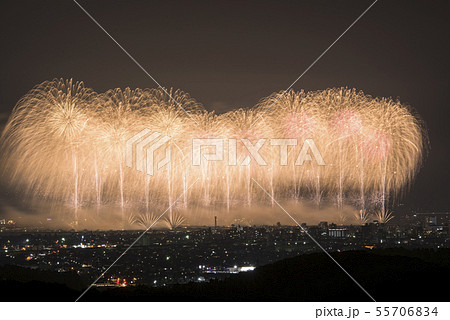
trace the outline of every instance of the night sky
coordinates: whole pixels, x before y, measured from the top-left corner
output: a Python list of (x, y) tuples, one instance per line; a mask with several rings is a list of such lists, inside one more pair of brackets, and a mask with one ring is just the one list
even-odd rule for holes
[[(223, 112), (239, 107), (251, 107), (264, 97), (288, 87), (373, 1), (366, 1), (163, 1), (92, 1), (80, 0), (79, 2), (162, 86), (183, 89), (209, 109)], [(403, 201), (409, 208), (421, 211), (448, 211), (450, 198), (448, 158), (449, 116), (450, 26), (449, 22), (450, 6), (449, 1), (393, 1), (379, 0), (293, 88), (309, 91), (343, 86), (354, 87), (371, 95), (397, 98), (413, 107), (425, 121), (431, 143), (429, 153), (411, 191)], [(4, 123), (15, 104), (25, 93), (38, 83), (55, 78), (75, 78), (100, 93), (114, 87), (148, 88), (157, 87), (74, 2), (69, 0), (47, 1), (11, 1), (3, 4), (0, 15), (1, 35), (0, 121)]]

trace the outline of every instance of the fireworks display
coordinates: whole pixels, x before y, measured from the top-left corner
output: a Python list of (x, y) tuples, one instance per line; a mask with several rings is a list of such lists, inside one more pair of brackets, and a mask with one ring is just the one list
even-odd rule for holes
[[(156, 208), (167, 208), (175, 199), (180, 198), (170, 211), (165, 221), (171, 227), (176, 227), (190, 218), (179, 214), (179, 208), (187, 208), (185, 215), (195, 214), (195, 208), (214, 206), (226, 209), (255, 203), (273, 205), (272, 200), (252, 182), (252, 177), (276, 199), (289, 199), (321, 207), (334, 207), (340, 212), (346, 204), (358, 210), (357, 220), (364, 223), (370, 210), (386, 222), (393, 218), (387, 209), (408, 187), (420, 166), (427, 139), (419, 118), (400, 102), (385, 98), (374, 98), (352, 89), (340, 88), (321, 91), (276, 93), (263, 100), (253, 108), (236, 110), (220, 115), (208, 111), (182, 91), (169, 91), (173, 100), (161, 89), (114, 89), (100, 94), (73, 80), (52, 80), (36, 86), (17, 103), (1, 136), (1, 179), (10, 189), (30, 199), (43, 200), (70, 206), (74, 219), (83, 208), (117, 207), (123, 211), (124, 220), (131, 224), (150, 226), (157, 217)], [(127, 140), (144, 129), (170, 136), (171, 162), (150, 176), (125, 165), (125, 145)], [(225, 149), (225, 161), (203, 161), (200, 166), (192, 166), (192, 142), (194, 138), (236, 139), (237, 164), (231, 166)], [(313, 139), (325, 162), (321, 167), (313, 160), (296, 166), (295, 161), (305, 139)], [(267, 165), (259, 165), (253, 160), (247, 165), (240, 165), (249, 154), (241, 139), (247, 139), (255, 144), (259, 138), (267, 140), (258, 152), (264, 159)], [(276, 138), (297, 139), (299, 143), (288, 147), (287, 165), (280, 165), (281, 148), (270, 147), (268, 140)], [(164, 157), (163, 148), (154, 156)], [(188, 189), (198, 179), (197, 183)]]

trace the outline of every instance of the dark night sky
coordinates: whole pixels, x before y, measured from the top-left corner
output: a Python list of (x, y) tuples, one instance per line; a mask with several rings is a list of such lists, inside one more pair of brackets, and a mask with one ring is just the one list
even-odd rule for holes
[[(221, 112), (238, 107), (250, 107), (273, 92), (285, 90), (373, 1), (166, 1), (93, 1), (79, 0), (81, 5), (164, 86), (179, 88), (189, 93), (208, 109)], [(294, 86), (294, 89), (316, 90), (342, 86), (354, 87), (374, 96), (391, 96), (413, 106), (426, 122), (431, 143), (431, 149), (412, 189), (405, 201), (409, 207), (420, 210), (449, 210), (450, 172), (448, 168), (449, 109), (450, 5), (448, 1), (380, 1)], [(13, 1), (3, 4), (0, 15), (1, 39), (0, 118), (3, 123), (14, 105), (27, 91), (40, 82), (61, 77), (81, 80), (98, 92), (117, 87), (156, 87), (154, 83), (70, 0), (47, 1)]]

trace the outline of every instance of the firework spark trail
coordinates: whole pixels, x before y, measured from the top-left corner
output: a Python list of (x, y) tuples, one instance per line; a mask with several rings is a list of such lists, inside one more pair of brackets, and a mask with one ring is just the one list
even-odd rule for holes
[[(427, 137), (419, 117), (412, 113), (409, 107), (388, 98), (374, 98), (354, 89), (338, 88), (306, 93), (292, 91), (275, 93), (252, 108), (235, 110), (219, 115), (207, 111), (187, 94), (181, 91), (168, 90), (172, 99), (162, 89), (115, 89), (99, 94), (85, 87), (82, 82), (55, 79), (36, 86), (17, 103), (0, 138), (1, 157), (0, 172), (3, 182), (14, 191), (25, 195), (31, 199), (40, 199), (72, 206), (76, 215), (80, 208), (118, 206), (123, 212), (132, 211), (148, 212), (149, 207), (168, 205), (175, 194), (184, 194), (180, 205), (196, 207), (221, 204), (226, 208), (268, 202), (252, 186), (251, 179), (256, 178), (275, 197), (314, 203), (318, 206), (335, 205), (339, 211), (346, 205), (352, 205), (366, 215), (366, 210), (386, 212), (389, 204), (407, 190), (419, 167), (426, 147)], [(144, 129), (155, 131), (170, 137), (171, 163), (150, 177), (125, 165), (125, 146), (128, 139)], [(192, 142), (194, 138), (220, 138), (225, 140), (224, 161), (202, 162), (200, 166), (192, 165)], [(305, 139), (312, 139), (323, 156), (326, 166), (320, 166), (314, 161), (307, 161), (302, 165), (294, 165)], [(288, 146), (288, 165), (280, 165), (281, 148), (269, 145), (272, 138), (294, 139), (299, 142)], [(267, 139), (258, 151), (268, 165), (258, 165), (249, 155), (248, 144), (255, 145), (259, 139)], [(183, 222), (184, 218), (177, 213), (172, 215), (168, 224), (173, 226)], [(198, 176), (201, 181), (187, 193), (187, 187)], [(163, 159), (165, 150), (157, 149), (154, 157)], [(236, 161), (228, 157), (236, 151)], [(264, 117), (253, 125), (263, 111)]]

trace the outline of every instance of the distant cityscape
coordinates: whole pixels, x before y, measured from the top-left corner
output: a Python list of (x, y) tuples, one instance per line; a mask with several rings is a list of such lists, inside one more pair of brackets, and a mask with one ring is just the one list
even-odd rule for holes
[[(201, 282), (225, 278), (231, 273), (248, 272), (259, 266), (307, 253), (322, 251), (310, 237), (316, 239), (327, 252), (335, 252), (353, 250), (370, 250), (376, 248), (450, 248), (450, 212), (441, 213), (417, 213), (398, 218), (386, 224), (373, 221), (364, 225), (340, 225), (323, 221), (317, 225), (285, 226), (278, 223), (273, 226), (245, 226), (241, 225), (202, 227), (180, 227), (174, 230), (159, 229), (148, 231), (108, 272), (95, 286), (100, 287), (121, 287), (137, 285), (145, 285), (158, 287), (191, 282)], [(34, 269), (76, 273), (87, 283), (92, 282), (118, 258), (126, 248), (132, 244), (143, 231), (139, 230), (129, 231), (78, 231), (35, 229), (31, 230), (20, 226), (14, 220), (4, 219), (0, 221), (0, 265), (13, 265)]]

